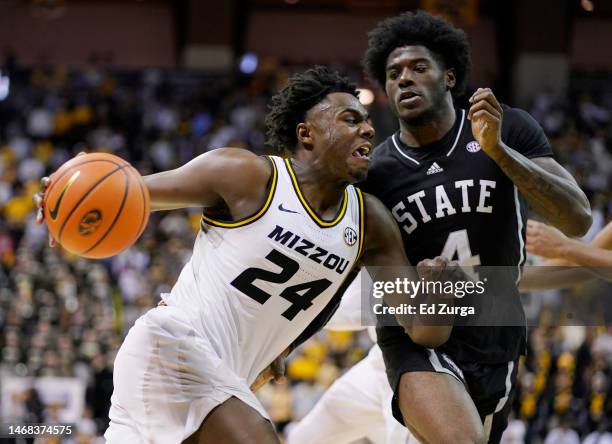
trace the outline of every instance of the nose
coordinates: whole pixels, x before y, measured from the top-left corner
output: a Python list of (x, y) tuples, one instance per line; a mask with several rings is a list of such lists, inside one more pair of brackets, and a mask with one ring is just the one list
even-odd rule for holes
[(360, 130), (360, 136), (368, 140), (373, 140), (375, 135), (375, 131), (373, 127), (368, 121), (363, 121)]
[(410, 69), (403, 69), (400, 75), (399, 80), (399, 86), (404, 87), (408, 86), (414, 83), (412, 79), (412, 74)]

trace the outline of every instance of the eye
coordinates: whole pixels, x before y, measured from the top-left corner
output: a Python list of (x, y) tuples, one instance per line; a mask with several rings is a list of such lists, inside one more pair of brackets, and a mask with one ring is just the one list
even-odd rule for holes
[(353, 126), (357, 124), (357, 120), (355, 118), (349, 117), (351, 118), (347, 118), (346, 121), (350, 126)]
[(423, 64), (418, 64), (414, 69), (415, 72), (422, 73), (426, 72), (428, 68), (427, 66)]
[(393, 69), (388, 72), (388, 78), (391, 80), (395, 80), (396, 78), (397, 80), (398, 74), (397, 70)]

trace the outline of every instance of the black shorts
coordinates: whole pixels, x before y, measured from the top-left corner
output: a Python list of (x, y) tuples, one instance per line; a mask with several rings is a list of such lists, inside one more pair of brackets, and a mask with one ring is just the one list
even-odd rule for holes
[(483, 424), (489, 443), (499, 443), (503, 432), (508, 424), (508, 419), (516, 389), (516, 383), (518, 363), (518, 356), (514, 361), (498, 364), (481, 364), (474, 362), (455, 362), (446, 354), (438, 350), (424, 348), (412, 342), (407, 334), (400, 327), (377, 327), (378, 342), (383, 354), (388, 379), (394, 394), (392, 401), (393, 417), (405, 426), (399, 406), (398, 389), (400, 378), (405, 372), (424, 371), (450, 374), (464, 384), (477, 409)]

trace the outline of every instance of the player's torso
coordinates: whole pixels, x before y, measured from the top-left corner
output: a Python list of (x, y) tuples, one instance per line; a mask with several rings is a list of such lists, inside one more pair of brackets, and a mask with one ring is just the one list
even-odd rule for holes
[[(478, 279), (487, 279), (485, 303), (494, 305), (479, 306), (489, 314), (497, 308), (512, 314), (511, 318), (517, 321), (514, 327), (491, 327), (491, 322), (486, 330), (455, 326), (451, 338), (442, 348), (455, 359), (502, 362), (513, 359), (522, 343), (524, 328), (517, 325), (523, 323), (523, 313), (516, 286), (524, 256), (525, 204), (514, 185), (498, 166), (482, 150), (474, 138), (464, 110), (458, 110), (458, 120), (453, 130), (432, 150), (417, 157), (401, 143), (397, 133), (376, 148), (364, 190), (380, 198), (390, 211), (400, 227), (407, 255), (413, 265), (424, 259), (441, 255), (471, 267), (463, 270), (476, 272)], [(484, 269), (478, 265), (491, 266), (505, 266)], [(495, 279), (487, 278), (488, 273), (495, 273)]]
[(475, 265), (516, 265), (523, 260), (522, 230), (523, 224), (519, 195), (513, 184), (502, 171), (482, 150), (472, 135), (470, 123), (465, 117), (465, 111), (458, 112), (458, 123), (442, 144), (424, 155), (417, 157), (400, 142), (398, 132), (377, 147), (369, 174), (365, 190), (375, 195), (387, 206), (400, 227), (408, 256), (412, 263), (440, 255)]
[[(187, 275), (182, 277), (187, 286), (177, 282), (177, 287), (197, 287), (198, 297), (192, 299), (203, 329), (218, 345), (218, 349), (227, 349), (227, 358), (234, 361), (234, 368), (245, 377), (252, 378), (286, 348), (326, 306), (354, 265), (363, 241), (361, 228), (362, 200), (358, 191), (352, 187), (347, 187), (339, 212), (333, 221), (322, 221), (315, 215), (304, 200), (289, 163), (279, 158), (272, 158), (274, 166), (269, 195), (265, 206), (254, 217), (235, 223), (224, 223), (202, 216), (202, 227), (197, 239)], [(176, 293), (186, 293), (177, 288)]]

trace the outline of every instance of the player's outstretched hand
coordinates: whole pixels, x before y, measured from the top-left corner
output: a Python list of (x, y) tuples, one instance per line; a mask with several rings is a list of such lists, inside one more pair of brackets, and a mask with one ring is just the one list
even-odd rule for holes
[(285, 359), (288, 354), (288, 348), (278, 357), (265, 369), (260, 373), (256, 379), (251, 385), (250, 389), (254, 392), (257, 391), (271, 380), (273, 379), (277, 383), (283, 383), (286, 381), (285, 370)]
[(501, 138), (501, 128), (502, 124), (503, 110), (501, 106), (490, 88), (478, 88), (469, 100), (471, 104), (468, 114), (468, 118), (471, 122), (472, 132), (482, 150), (495, 160), (496, 156), (500, 152)]
[(561, 232), (555, 228), (546, 224), (530, 219), (527, 223), (527, 231), (526, 248), (529, 253), (546, 258), (561, 258), (563, 255), (563, 248), (569, 239)]
[[(44, 195), (46, 191), (50, 185), (51, 181), (49, 177), (43, 177), (40, 182), (40, 188), (39, 192), (34, 195), (33, 198), (37, 208), (36, 221), (39, 225), (44, 223)], [(53, 248), (56, 244), (55, 239), (49, 234), (49, 246)]]

